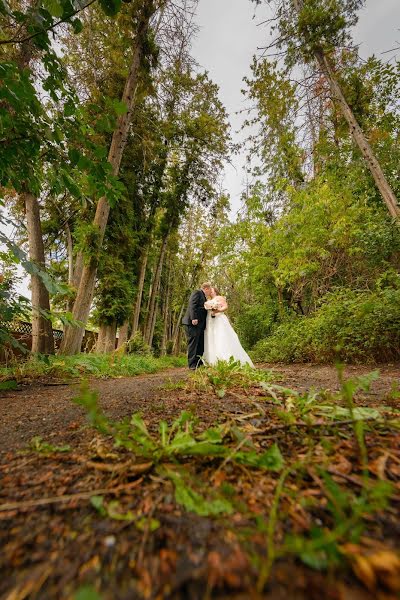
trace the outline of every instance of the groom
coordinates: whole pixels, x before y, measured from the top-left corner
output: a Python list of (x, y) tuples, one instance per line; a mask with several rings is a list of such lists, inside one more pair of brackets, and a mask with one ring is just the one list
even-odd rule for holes
[(200, 362), (200, 358), (203, 354), (204, 350), (204, 332), (206, 325), (207, 310), (204, 308), (204, 304), (211, 292), (211, 283), (207, 282), (202, 284), (201, 289), (193, 291), (190, 297), (188, 307), (182, 321), (185, 327), (188, 345), (188, 363), (189, 369), (194, 370), (197, 368)]

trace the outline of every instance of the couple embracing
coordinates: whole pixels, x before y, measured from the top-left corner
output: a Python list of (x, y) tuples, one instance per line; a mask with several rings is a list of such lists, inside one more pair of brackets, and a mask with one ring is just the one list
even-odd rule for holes
[(188, 363), (189, 369), (194, 370), (203, 363), (214, 364), (221, 360), (228, 361), (232, 358), (244, 364), (254, 365), (250, 358), (241, 345), (237, 335), (225, 314), (228, 306), (225, 298), (219, 294), (218, 289), (207, 282), (202, 284), (201, 288), (192, 292), (186, 312), (182, 321), (185, 327), (188, 345)]

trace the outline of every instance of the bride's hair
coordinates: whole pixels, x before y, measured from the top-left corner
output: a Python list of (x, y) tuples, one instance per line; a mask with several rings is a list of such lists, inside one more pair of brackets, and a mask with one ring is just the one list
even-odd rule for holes
[(220, 291), (219, 290), (216, 286), (212, 286), (212, 287), (214, 290), (217, 296), (221, 295), (220, 294)]

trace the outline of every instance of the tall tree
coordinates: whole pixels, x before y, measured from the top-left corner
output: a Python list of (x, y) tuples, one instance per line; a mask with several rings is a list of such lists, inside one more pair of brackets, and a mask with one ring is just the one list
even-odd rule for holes
[[(151, 18), (160, 7), (154, 0), (147, 0), (141, 3), (132, 5), (133, 17), (136, 23), (136, 32), (132, 52), (132, 59), (129, 73), (125, 83), (124, 91), (122, 97), (122, 104), (125, 110), (118, 118), (117, 124), (112, 136), (108, 157), (114, 177), (118, 175), (122, 158), (128, 135), (132, 112), (134, 108), (136, 86), (138, 82), (139, 72), (145, 49)], [(86, 323), (88, 318), (93, 296), (98, 263), (97, 252), (83, 267), (81, 276), (72, 313), (75, 320)], [(105, 195), (98, 201), (93, 222), (93, 226), (97, 233), (96, 247), (100, 249), (104, 236), (110, 210), (110, 205)], [(79, 352), (85, 328), (79, 327), (67, 327), (65, 331), (61, 351), (66, 354), (73, 354)]]
[[(285, 49), (286, 53), (285, 62), (290, 66), (303, 63), (308, 64), (312, 61), (316, 62), (329, 83), (331, 93), (348, 124), (349, 130), (367, 165), (391, 216), (397, 219), (400, 215), (400, 208), (396, 197), (381, 166), (344, 95), (340, 82), (340, 77), (335, 59), (338, 50), (351, 42), (349, 30), (357, 21), (357, 11), (365, 4), (365, 0), (280, 0), (276, 13), (277, 27), (279, 34), (275, 45), (280, 49)], [(255, 0), (259, 5), (261, 0)]]

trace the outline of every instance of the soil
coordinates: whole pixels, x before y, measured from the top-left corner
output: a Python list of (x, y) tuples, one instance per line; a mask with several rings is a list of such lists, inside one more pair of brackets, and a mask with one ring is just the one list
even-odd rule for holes
[[(80, 392), (80, 384), (51, 380), (21, 385), (18, 390), (4, 391), (0, 406), (0, 599), (75, 600), (76, 589), (88, 583), (93, 584), (104, 600), (159, 599), (248, 598), (310, 600), (322, 597), (347, 600), (391, 599), (397, 597), (393, 587), (366, 582), (349, 567), (327, 573), (309, 569), (294, 558), (287, 557), (276, 561), (267, 585), (258, 597), (254, 590), (259, 571), (256, 561), (265, 560), (265, 530), (254, 528), (254, 520), (249, 514), (269, 517), (279, 473), (256, 471), (229, 463), (220, 470), (220, 460), (203, 457), (172, 466), (186, 471), (192, 481), (204, 486), (212, 480), (217, 488), (233, 488), (245, 508), (228, 517), (199, 516), (174, 503), (174, 486), (161, 471), (114, 448), (111, 440), (88, 426), (84, 409), (71, 402)], [(171, 369), (158, 374), (106, 380), (90, 380), (89, 387), (97, 392), (100, 406), (109, 418), (118, 421), (139, 411), (150, 431), (156, 433), (160, 419), (171, 423), (184, 409), (194, 413), (200, 430), (231, 420), (256, 431), (273, 426), (270, 435), (258, 442), (261, 447), (277, 440), (283, 455), (305, 456), (304, 434), (284, 429), (274, 417), (274, 405), (268, 406), (263, 417), (254, 412), (260, 390), (228, 391), (221, 399), (217, 394), (184, 385), (189, 373), (184, 369)], [(259, 365), (273, 371), (280, 385), (299, 391), (340, 389), (334, 367), (315, 365)], [(384, 404), (395, 409), (400, 407), (395, 391), (400, 385), (400, 365), (380, 366), (380, 378), (372, 383), (370, 391), (356, 396), (357, 405), (372, 407)], [(366, 439), (372, 464), (378, 464), (385, 455), (384, 475), (398, 485), (400, 478), (400, 451), (397, 434), (369, 432)], [(363, 537), (375, 551), (395, 551), (400, 534), (400, 492), (396, 504), (372, 524)], [(339, 436), (332, 461), (334, 473), (358, 487), (360, 483), (357, 449), (349, 434)], [(281, 502), (289, 520), (281, 525), (283, 534), (289, 527), (300, 533), (310, 527), (309, 517), (298, 503), (290, 506), (290, 495)], [(136, 520), (120, 517), (106, 518), (97, 512), (89, 502), (92, 495), (119, 502), (119, 515), (136, 514)], [(318, 497), (318, 477), (311, 470), (309, 480), (299, 485), (298, 494)], [(372, 370), (366, 366), (348, 366), (346, 377), (364, 375)], [(326, 519), (317, 506), (311, 518)], [(54, 447), (46, 452), (41, 443), (50, 443)]]
[[(73, 444), (79, 435), (76, 431), (85, 421), (84, 410), (70, 402), (79, 393), (80, 383), (58, 382), (54, 380), (48, 380), (43, 383), (35, 382), (20, 386), (19, 390), (0, 393), (0, 437), (2, 441), (0, 454), (25, 446), (33, 436), (51, 437), (51, 442), (66, 440)], [(176, 402), (173, 394), (168, 393), (163, 386), (172, 382), (186, 381), (189, 372), (183, 368), (175, 368), (157, 374), (105, 380), (93, 379), (89, 381), (90, 388), (98, 392), (101, 406), (108, 416), (114, 419), (120, 419), (139, 411), (145, 414), (161, 411), (164, 401), (166, 413), (160, 414), (161, 419), (176, 415), (185, 407), (180, 399)], [(277, 375), (280, 384), (299, 391), (316, 390), (339, 390), (337, 370), (331, 366), (317, 365), (276, 365), (262, 364), (259, 368), (268, 369)], [(369, 392), (363, 395), (372, 402), (380, 402), (396, 383), (400, 388), (400, 365), (381, 365), (377, 367), (379, 371), (379, 379), (373, 382)], [(345, 377), (356, 377), (371, 372), (372, 366), (346, 366)], [(206, 415), (211, 409), (213, 414), (226, 407), (224, 401), (213, 407), (208, 398), (205, 405)]]

